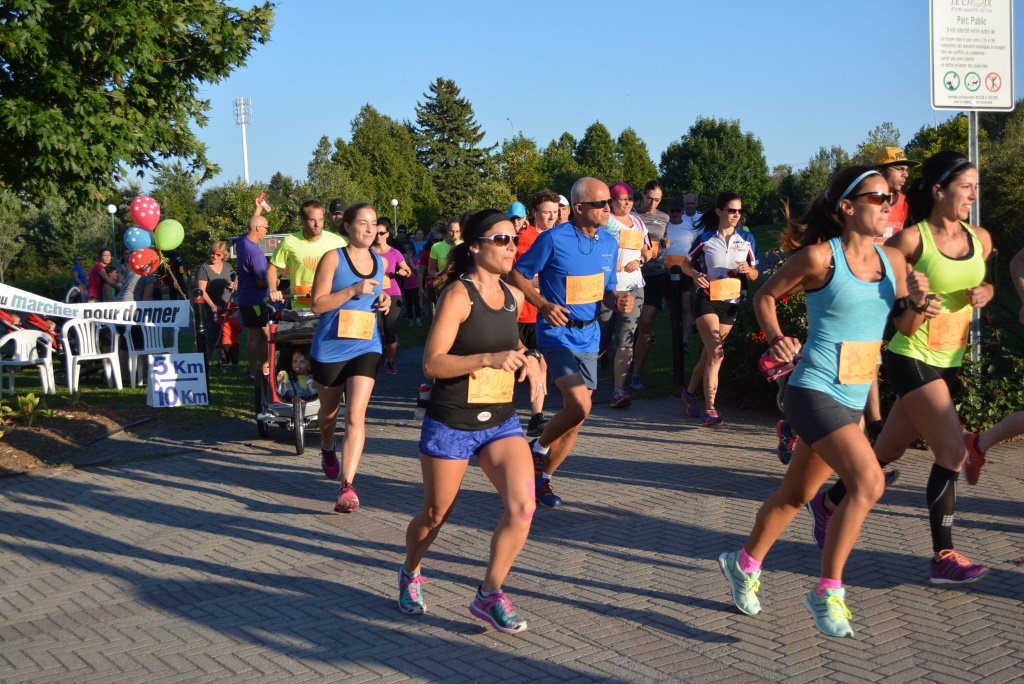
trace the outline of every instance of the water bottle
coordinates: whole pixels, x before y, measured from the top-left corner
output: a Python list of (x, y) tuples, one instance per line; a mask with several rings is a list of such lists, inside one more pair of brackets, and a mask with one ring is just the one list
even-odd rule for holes
[(422, 383), (419, 389), (417, 402), (414, 417), (415, 420), (422, 420), (425, 416), (428, 403), (430, 398), (431, 390), (431, 385), (424, 383)]

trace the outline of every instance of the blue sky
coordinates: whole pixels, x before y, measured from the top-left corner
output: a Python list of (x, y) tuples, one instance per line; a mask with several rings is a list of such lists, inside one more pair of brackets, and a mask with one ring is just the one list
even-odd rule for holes
[[(800, 168), (821, 146), (842, 145), (851, 153), (872, 127), (892, 120), (906, 143), (921, 126), (937, 121), (930, 104), (928, 1), (888, 0), (881, 2), (719, 0), (634, 3), (588, 2), (376, 2), (281, 0), (270, 42), (252, 53), (246, 67), (205, 92), (213, 104), (209, 126), (196, 130), (223, 171), (211, 184), (221, 184), (242, 176), (241, 133), (234, 123), (232, 101), (238, 95), (253, 98), (253, 124), (248, 129), (250, 179), (266, 181), (277, 170), (301, 180), (320, 136), (350, 138), (351, 121), (365, 102), (393, 118), (414, 119), (414, 107), (437, 76), (454, 80), (473, 106), (490, 145), (511, 137), (513, 127), (543, 146), (566, 130), (578, 137), (597, 119), (616, 136), (629, 125), (645, 140), (656, 165), (665, 146), (683, 136), (699, 115), (735, 119), (762, 140), (770, 167), (784, 162)], [(1016, 97), (1023, 98), (1019, 51), (1015, 56)], [(1015, 1), (1015, 44), (1022, 33), (1021, 1)], [(951, 114), (939, 111), (939, 122)]]

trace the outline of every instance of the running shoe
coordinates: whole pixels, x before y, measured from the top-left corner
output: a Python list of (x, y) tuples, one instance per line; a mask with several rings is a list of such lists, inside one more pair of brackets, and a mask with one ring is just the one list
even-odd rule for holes
[(949, 549), (939, 552), (940, 560), (931, 562), (930, 573), (930, 582), (934, 584), (961, 584), (976, 581), (988, 573), (987, 566), (974, 563), (954, 549)]
[(900, 471), (896, 468), (891, 468), (888, 470), (883, 470), (884, 481), (884, 485), (886, 488), (894, 484), (898, 479), (900, 475)]
[(535, 481), (536, 500), (542, 505), (548, 508), (554, 508), (562, 505), (562, 499), (553, 492), (550, 483), (550, 479), (537, 475)]
[(421, 590), (424, 580), (419, 572), (412, 575), (407, 575), (400, 567), (398, 575), (400, 592), (398, 603), (398, 607), (404, 614), (414, 615), (426, 613), (427, 609), (421, 594)]
[(744, 573), (739, 567), (740, 551), (722, 553), (719, 557), (719, 565), (725, 577), (730, 583), (734, 605), (745, 615), (756, 615), (762, 610), (756, 595), (760, 586), (760, 571), (749, 574)]
[(328, 450), (321, 448), (322, 469), (325, 476), (332, 480), (337, 479), (340, 474), (341, 465), (337, 456), (336, 443), (334, 448)]
[(393, 362), (387, 362), (385, 371), (386, 375), (397, 375), (397, 365)]
[(334, 510), (335, 512), (350, 513), (357, 509), (360, 505), (359, 499), (353, 486), (347, 482), (343, 482), (340, 489)]
[(776, 425), (776, 430), (778, 438), (778, 444), (776, 452), (778, 459), (782, 464), (787, 465), (791, 462), (792, 452), (796, 441), (796, 437), (792, 433), (789, 423), (784, 420), (779, 420)]
[(981, 436), (974, 434), (968, 433), (963, 435), (963, 439), (967, 450), (967, 457), (964, 467), (964, 473), (967, 483), (973, 485), (977, 484), (980, 476), (980, 472), (986, 461), (986, 456), (980, 449), (979, 440)]
[(804, 606), (812, 615), (816, 627), (825, 635), (835, 637), (854, 637), (854, 632), (849, 622), (852, 616), (845, 603), (845, 588), (833, 589), (826, 589), (823, 595), (818, 594), (816, 588), (812, 588), (810, 592), (805, 599)]
[(813, 499), (806, 504), (806, 508), (811, 514), (813, 518), (812, 537), (819, 549), (823, 549), (828, 525), (832, 514), (824, 505), (825, 490), (817, 494)]
[(487, 622), (497, 631), (508, 634), (512, 634), (524, 631), (528, 626), (526, 620), (516, 613), (510, 601), (503, 592), (495, 592), (485, 597), (478, 591), (476, 598), (470, 605), (471, 614)]
[(703, 427), (717, 427), (723, 424), (723, 420), (717, 411), (713, 409), (710, 409), (704, 412)]
[(537, 413), (532, 416), (528, 424), (525, 434), (530, 437), (539, 437), (543, 432), (546, 422), (542, 413)]
[(630, 389), (635, 391), (639, 391), (645, 389), (645, 387), (641, 380), (640, 376), (633, 375), (630, 380)]
[(631, 397), (623, 391), (614, 391), (609, 405), (613, 408), (628, 408), (631, 404)]
[(682, 398), (686, 405), (686, 412), (689, 417), (694, 418), (700, 417), (700, 410), (698, 404), (696, 395), (690, 393), (684, 388), (682, 392)]

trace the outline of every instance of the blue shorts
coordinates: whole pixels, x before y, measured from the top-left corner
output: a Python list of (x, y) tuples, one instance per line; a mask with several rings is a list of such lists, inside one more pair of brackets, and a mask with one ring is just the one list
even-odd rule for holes
[(579, 373), (583, 376), (586, 386), (591, 390), (596, 390), (598, 375), (598, 352), (582, 352), (573, 350), (566, 347), (545, 347), (541, 349), (548, 366), (550, 377), (556, 380), (572, 374)]
[(490, 443), (509, 437), (519, 437), (525, 439), (518, 414), (513, 414), (508, 420), (494, 427), (476, 431), (463, 430), (452, 428), (428, 416), (424, 417), (419, 444), (419, 451), (426, 456), (448, 460), (467, 460), (476, 455)]

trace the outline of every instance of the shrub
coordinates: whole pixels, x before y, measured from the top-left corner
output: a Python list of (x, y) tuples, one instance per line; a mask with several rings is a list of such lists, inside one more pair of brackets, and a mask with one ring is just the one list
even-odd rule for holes
[(37, 295), (61, 302), (71, 286), (70, 272), (67, 273), (60, 275), (36, 276), (24, 276), (13, 279), (9, 284), (13, 287), (27, 291)]

